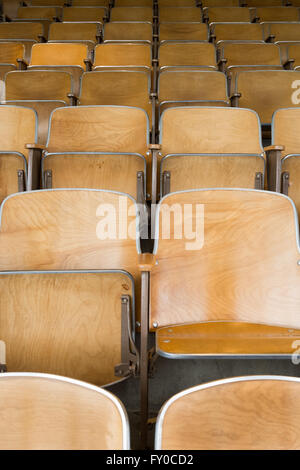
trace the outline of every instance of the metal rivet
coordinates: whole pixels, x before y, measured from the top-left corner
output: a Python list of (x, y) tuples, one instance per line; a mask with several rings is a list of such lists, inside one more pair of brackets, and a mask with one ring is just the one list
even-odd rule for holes
[(156, 260), (155, 265), (158, 265), (160, 263), (157, 261)]
[(298, 260), (297, 263), (300, 267), (300, 260)]
[(153, 322), (153, 327), (156, 328), (158, 327), (158, 323), (157, 322)]
[(136, 321), (136, 326), (139, 327), (141, 326), (141, 323), (138, 321)]

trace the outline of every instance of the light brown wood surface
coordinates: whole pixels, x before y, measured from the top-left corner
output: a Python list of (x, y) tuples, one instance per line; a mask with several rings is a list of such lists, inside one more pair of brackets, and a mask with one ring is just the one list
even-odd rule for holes
[(249, 8), (258, 7), (282, 7), (283, 3), (282, 0), (246, 0), (245, 2)]
[(51, 3), (53, 4), (55, 3), (55, 6), (58, 6), (63, 7), (65, 3), (65, 0), (56, 0), (53, 2), (50, 3), (50, 1), (48, 0), (30, 0), (30, 6), (49, 6), (49, 4), (51, 5)]
[(300, 153), (299, 149), (300, 145), (299, 125), (300, 117), (300, 108), (292, 108), (290, 109), (281, 109), (276, 111), (273, 118), (272, 141), (273, 145), (280, 145), (284, 146), (284, 150), (282, 152), (283, 156), (294, 153)]
[(263, 25), (265, 40), (271, 35), (275, 36), (275, 41), (295, 41), (300, 40), (300, 23), (280, 22), (269, 22), (271, 23), (266, 22)]
[(115, 0), (114, 6), (117, 7), (151, 7), (152, 9), (153, 4), (152, 0)]
[(34, 22), (35, 23), (25, 22), (5, 22), (0, 24), (0, 39), (31, 39), (38, 40), (38, 36), (43, 34), (43, 29), (42, 24)]
[(277, 193), (245, 190), (204, 190), (172, 194), (164, 198), (165, 210), (176, 203), (183, 212), (184, 204), (191, 204), (190, 210), (185, 213), (184, 231), (191, 226), (194, 233), (179, 238), (178, 231), (182, 228), (180, 217), (171, 217), (170, 236), (168, 236), (167, 213), (160, 223), (160, 238), (156, 254), (157, 263), (151, 273), (150, 287), (151, 299), (150, 328), (195, 322), (228, 321), (258, 323), (300, 329), (300, 267), (299, 263), (300, 255), (297, 240), (297, 230), (294, 207), (289, 199)]
[(104, 31), (104, 41), (115, 40), (133, 41), (131, 40), (139, 41), (148, 41), (152, 42), (152, 24), (148, 22), (110, 22), (105, 24)]
[(300, 381), (282, 377), (278, 380), (274, 379), (265, 380), (263, 376), (251, 380), (244, 378), (227, 380), (210, 383), (204, 388), (191, 388), (183, 395), (170, 404), (164, 416), (162, 432), (162, 449), (241, 450), (293, 450), (300, 448), (299, 431), (299, 419), (300, 415), (299, 402)]
[(151, 67), (151, 47), (147, 44), (125, 43), (104, 43), (96, 46), (95, 53), (94, 68), (102, 66), (140, 66)]
[(204, 13), (209, 19), (209, 23), (216, 22), (250, 22), (250, 11), (248, 8), (236, 7), (214, 7), (210, 8), (205, 8)]
[(222, 41), (241, 41), (245, 40), (252, 41), (263, 41), (263, 30), (261, 24), (247, 23), (217, 23), (211, 26), (211, 31), (215, 38), (215, 42)]
[(20, 7), (18, 8), (17, 17), (20, 19), (44, 19), (53, 20), (54, 17), (60, 17), (62, 13), (62, 8), (56, 7), (49, 7), (51, 6), (42, 7), (38, 6), (40, 7)]
[(0, 377), (1, 391), (1, 398), (7, 405), (1, 409), (0, 431), (3, 436), (0, 446), (2, 450), (88, 450), (99, 449), (108, 450), (129, 448), (124, 443), (124, 434), (126, 430), (122, 420), (124, 413), (112, 398), (100, 389), (92, 389), (83, 383), (75, 383), (59, 377), (19, 376), (5, 374)]
[(159, 3), (159, 7), (195, 7), (195, 2), (192, 0), (159, 0), (158, 5)]
[(220, 321), (203, 323), (179, 325), (164, 327), (157, 330), (156, 337), (156, 349), (163, 353), (183, 356), (220, 356), (224, 355), (229, 357), (250, 355), (259, 356), (268, 355), (291, 356), (295, 351), (295, 342), (300, 340), (300, 330), (269, 325), (234, 321), (230, 321), (224, 322)]
[(83, 44), (73, 43), (44, 43), (40, 44), (35, 44), (32, 48), (32, 52), (30, 66), (53, 65), (61, 65), (80, 66), (85, 69), (84, 59), (86, 59), (88, 54), (87, 46)]
[(72, 0), (72, 5), (73, 7), (80, 6), (103, 6), (108, 7), (109, 5), (109, 1), (107, 0)]
[(112, 21), (132, 21), (153, 22), (153, 9), (150, 7), (129, 7), (131, 8), (123, 7), (115, 7), (111, 10), (110, 19)]
[(241, 94), (239, 101), (239, 107), (248, 108), (252, 109), (258, 113), (262, 124), (270, 123), (274, 112), (279, 108), (292, 107), (297, 106), (297, 103), (293, 103), (293, 97), (297, 90), (298, 72), (294, 71), (249, 71), (247, 72), (240, 72), (237, 76), (236, 87), (236, 91)]
[(202, 0), (202, 6), (203, 8), (208, 7), (239, 7), (239, 0)]
[(18, 192), (18, 170), (22, 170), (25, 171), (25, 162), (21, 156), (14, 154), (0, 154), (0, 203), (2, 203), (3, 199), (9, 195)]
[(172, 42), (163, 42), (159, 48), (159, 67), (174, 66), (198, 66), (204, 68), (204, 67), (215, 69), (217, 68), (216, 59), (216, 53), (214, 45), (209, 43), (193, 42), (180, 43)]
[(121, 154), (93, 155), (77, 155), (71, 154), (65, 155), (61, 154), (55, 155), (48, 155), (43, 159), (43, 170), (52, 170), (52, 188), (88, 188), (114, 190), (126, 193), (137, 199), (137, 172), (144, 172), (144, 161), (142, 157), (134, 154)]
[(169, 40), (184, 40), (191, 41), (195, 40), (208, 41), (208, 29), (207, 25), (202, 23), (186, 22), (166, 22), (164, 23), (160, 23), (159, 28), (159, 37), (160, 41)]
[(36, 121), (34, 110), (16, 106), (0, 106), (0, 113), (1, 122), (0, 131), (0, 151), (14, 151), (23, 154), (27, 157), (28, 152), (25, 148), (25, 144), (29, 142), (36, 143), (35, 137)]
[(293, 7), (285, 7), (279, 6), (281, 7), (260, 7), (256, 8), (255, 12), (256, 16), (260, 18), (260, 22), (275, 21), (299, 21), (300, 18), (298, 9)]
[[(117, 381), (121, 378), (114, 375), (114, 367), (122, 362), (121, 351), (121, 295), (129, 295), (133, 300), (133, 287), (129, 277), (122, 273), (79, 273), (4, 274), (0, 276), (1, 305), (0, 324), (1, 339), (6, 344), (6, 364), (9, 372), (35, 372), (56, 374), (88, 382), (100, 386)], [(20, 297), (24, 302), (20, 304)]]
[(107, 10), (105, 7), (68, 7), (63, 9), (63, 21), (84, 21), (82, 22), (91, 21), (97, 21), (102, 22), (104, 17), (106, 16)]
[(73, 41), (71, 40), (80, 41), (91, 41), (96, 44), (97, 41), (96, 36), (100, 30), (99, 24), (95, 22), (95, 23), (88, 22), (86, 23), (82, 22), (74, 23), (63, 22), (61, 23), (53, 23), (50, 25), (48, 39), (50, 41), (56, 40), (57, 41)]
[(300, 190), (299, 186), (300, 166), (300, 160), (299, 156), (291, 156), (282, 160), (281, 164), (281, 168), (282, 172), (288, 172), (289, 176), (288, 196), (292, 199), (296, 206), (298, 213), (298, 217), (300, 213)]
[(23, 44), (22, 43), (8, 42), (0, 42), (0, 64), (11, 64), (15, 66), (19, 65), (18, 64), (17, 59), (22, 59), (24, 58), (25, 48)]
[(202, 22), (201, 11), (199, 8), (193, 7), (186, 7), (178, 6), (179, 7), (172, 6), (168, 7), (161, 6), (159, 9), (159, 22), (187, 22), (191, 21), (192, 22)]
[(249, 65), (275, 65), (280, 66), (281, 64), (279, 47), (275, 44), (263, 43), (233, 43), (223, 43), (218, 47), (219, 53), (219, 58), (221, 59), (225, 58), (227, 61), (226, 66)]

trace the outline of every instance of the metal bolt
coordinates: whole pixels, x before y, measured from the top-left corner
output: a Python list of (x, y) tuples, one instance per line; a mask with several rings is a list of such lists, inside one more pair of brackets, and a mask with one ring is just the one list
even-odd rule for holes
[(298, 264), (300, 267), (300, 260), (298, 260), (297, 262), (297, 266)]
[(139, 327), (141, 326), (141, 323), (138, 321), (136, 321), (136, 326)]
[(153, 322), (153, 327), (156, 328), (158, 327), (158, 323), (157, 322)]

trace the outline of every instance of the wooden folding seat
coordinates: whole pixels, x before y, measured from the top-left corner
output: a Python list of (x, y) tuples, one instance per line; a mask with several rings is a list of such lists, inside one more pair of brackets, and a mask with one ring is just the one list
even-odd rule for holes
[(246, 6), (250, 8), (263, 7), (281, 7), (285, 6), (285, 0), (242, 0), (242, 3)]
[(152, 8), (153, 6), (153, 1), (151, 0), (115, 0), (114, 5), (114, 7), (148, 7)]
[(300, 405), (299, 400), (300, 382), (299, 378), (287, 376), (265, 375), (234, 377), (207, 383), (184, 390), (170, 398), (161, 408), (156, 425), (155, 438), (155, 449), (234, 450), (293, 450), (300, 449), (299, 428)]
[(0, 42), (0, 82), (4, 81), (6, 73), (23, 67), (25, 52), (25, 47), (22, 43), (10, 42)]
[(250, 43), (226, 42), (218, 45), (218, 60), (221, 68), (228, 76), (230, 83), (234, 83), (238, 72), (251, 70), (283, 70), (283, 66), (281, 62), (280, 48), (274, 44), (260, 43), (248, 42)]
[(27, 6), (46, 6), (53, 5), (61, 7), (64, 7), (66, 3), (69, 3), (69, 0), (31, 0), (26, 2), (30, 4), (30, 5)]
[(159, 6), (159, 22), (202, 22), (201, 10), (196, 7), (165, 7)]
[(179, 68), (183, 67), (188, 68), (199, 68), (203, 70), (217, 70), (216, 53), (215, 47), (212, 43), (194, 41), (192, 42), (184, 41), (180, 42), (166, 41), (160, 45), (158, 58), (160, 71), (170, 67), (175, 68)]
[(296, 7), (300, 7), (300, 1), (298, 0), (291, 0), (291, 2), (289, 2), (293, 5), (292, 6)]
[(37, 140), (37, 121), (35, 112), (31, 109), (22, 107), (12, 106), (0, 106), (0, 115), (1, 119), (0, 134), (0, 202), (9, 195), (26, 189), (27, 163), (28, 151), (24, 146), (29, 140), (36, 144)]
[(262, 124), (270, 124), (271, 122), (273, 113), (280, 108), (298, 106), (298, 98), (297, 100), (299, 81), (297, 71), (286, 70), (282, 71), (265, 71), (255, 71), (241, 72), (237, 74), (233, 104), (240, 107), (254, 109), (258, 114)]
[(90, 6), (105, 6), (107, 9), (109, 6), (109, 0), (72, 0), (72, 7), (83, 6), (81, 7)]
[(1, 450), (128, 450), (130, 446), (129, 425), (127, 413), (123, 405), (116, 396), (102, 388), (97, 387), (90, 384), (64, 377), (47, 374), (17, 373), (3, 373), (0, 378), (0, 391), (1, 401), (6, 402), (6, 408), (1, 411), (0, 431), (3, 436), (0, 445)]
[[(78, 187), (106, 189), (125, 192), (141, 203), (145, 202), (145, 185), (148, 173), (148, 184), (151, 190), (151, 161), (147, 154), (149, 141), (149, 122), (145, 111), (138, 107), (108, 106), (82, 106), (57, 109), (51, 116), (48, 141), (42, 157), (42, 180), (44, 188), (69, 188)], [(146, 162), (148, 167), (146, 172)]]
[(25, 60), (29, 62), (31, 52), (31, 48), (34, 43), (39, 42), (44, 39), (44, 33), (43, 24), (35, 22), (31, 23), (29, 22), (8, 22), (6, 23), (0, 23), (0, 42), (15, 42), (22, 43), (25, 48), (24, 56)]
[(297, 45), (297, 43), (293, 44), (287, 44), (286, 47), (286, 54), (287, 60), (286, 65), (287, 65), (295, 70), (299, 70), (300, 68), (300, 41)]
[(104, 42), (119, 41), (130, 42), (134, 42), (138, 41), (146, 42), (150, 44), (152, 43), (152, 23), (148, 22), (110, 22), (105, 24), (104, 29)]
[(113, 69), (144, 70), (150, 74), (152, 62), (152, 52), (151, 45), (147, 44), (131, 42), (133, 43), (114, 42), (116, 43), (105, 43), (97, 45), (95, 49), (93, 70)]
[(101, 40), (102, 28), (102, 24), (98, 22), (85, 22), (59, 22), (61, 23), (56, 22), (51, 24), (49, 30), (48, 42), (79, 42), (87, 45), (90, 53), (90, 57), (92, 58), (93, 49)]
[(61, 19), (63, 10), (61, 7), (48, 7), (38, 6), (36, 7), (19, 7), (17, 13), (17, 18), (14, 18), (14, 21), (20, 21), (25, 22), (23, 21), (37, 22), (42, 23), (44, 28), (44, 34), (47, 39), (48, 35), (48, 31), (50, 23), (54, 21), (58, 21)]
[(80, 83), (81, 75), (86, 69), (90, 71), (91, 63), (88, 56), (89, 56), (88, 45), (77, 43), (44, 43), (42, 44), (35, 44), (32, 48), (31, 60), (28, 67), (29, 70), (53, 70), (66, 71), (72, 74), (74, 82), (73, 83), (73, 91), (75, 95), (79, 96)]
[(159, 24), (159, 38), (160, 42), (172, 40), (177, 41), (181, 40), (192, 41), (208, 41), (208, 29), (207, 25), (203, 23), (191, 22), (165, 22)]
[[(100, 386), (110, 384), (129, 376), (131, 363), (134, 369), (137, 362), (137, 357), (133, 339), (135, 330), (135, 283), (130, 273), (120, 270), (68, 270), (0, 272), (0, 289), (3, 305), (0, 316), (1, 341), (4, 342), (7, 356), (6, 367), (11, 372), (38, 372), (55, 374), (85, 381)], [(103, 241), (99, 240), (98, 256), (102, 256), (103, 247), (111, 243), (109, 238)], [(96, 214), (103, 217), (108, 208), (103, 205), (103, 210), (100, 201)], [(137, 251), (133, 240), (130, 249)], [(96, 237), (97, 220), (93, 231)], [(123, 201), (127, 202), (128, 196), (124, 195)], [(20, 297), (24, 304), (20, 309)], [(123, 220), (126, 220), (126, 214), (122, 214)], [(14, 291), (13, 299), (9, 298)]]
[(79, 21), (87, 22), (91, 21), (92, 22), (98, 22), (102, 23), (107, 16), (107, 7), (96, 7), (90, 6), (92, 7), (68, 7), (63, 9), (63, 21), (66, 22), (70, 21), (73, 22), (81, 22)]
[(33, 108), (36, 111), (38, 120), (38, 142), (43, 145), (47, 142), (49, 118), (52, 111), (57, 108), (69, 105), (72, 100), (72, 76), (69, 72), (29, 70), (25, 71), (11, 72), (6, 75), (5, 84), (5, 99), (4, 104), (16, 105)]
[(300, 214), (300, 187), (299, 183), (300, 167), (300, 144), (299, 135), (300, 107), (295, 108), (279, 109), (274, 113), (272, 123), (272, 148), (277, 154), (275, 163), (276, 167), (274, 171), (277, 177), (273, 190), (282, 192), (292, 198), (297, 208), (298, 214)]
[(259, 41), (263, 42), (264, 41), (262, 25), (254, 23), (216, 23), (211, 25), (210, 32), (210, 36), (215, 43), (217, 44), (224, 41), (253, 41), (257, 42)]
[(153, 9), (150, 7), (129, 7), (131, 8), (123, 7), (115, 7), (111, 9), (110, 16), (110, 21), (123, 21), (130, 22), (128, 21), (147, 22), (151, 22), (152, 24), (153, 18)]
[(256, 21), (263, 22), (272, 22), (285, 21), (283, 22), (292, 21), (299, 21), (300, 17), (299, 16), (299, 12), (298, 8), (290, 7), (259, 7), (253, 10)]
[(152, 119), (152, 98), (150, 97), (151, 89), (151, 82), (149, 74), (143, 71), (119, 70), (105, 70), (103, 71), (85, 73), (82, 78), (81, 89), (79, 100), (79, 105), (107, 105), (130, 106), (138, 107), (145, 110), (151, 123)]
[(215, 71), (216, 72), (193, 70), (187, 70), (179, 71), (167, 70), (160, 73), (158, 81), (158, 95), (159, 117), (165, 108), (176, 106), (191, 106), (195, 105), (214, 106), (229, 106), (230, 102), (227, 92), (227, 82), (225, 74)]
[(9, 21), (17, 16), (17, 12), (20, 5), (20, 1), (18, 0), (2, 0), (2, 5), (3, 21)]
[(159, 0), (158, 3), (159, 7), (195, 7), (196, 5), (195, 0)]
[(263, 22), (262, 25), (264, 33), (264, 37), (265, 41), (269, 42), (273, 42), (296, 41), (300, 41), (300, 22)]
[(235, 7), (213, 7), (211, 8), (204, 8), (203, 11), (204, 18), (208, 23), (219, 22), (251, 22), (251, 17), (249, 8)]
[(161, 196), (167, 193), (192, 189), (212, 187), (235, 187), (263, 189), (265, 180), (265, 158), (261, 140), (260, 123), (256, 114), (252, 110), (220, 107), (174, 107), (166, 110), (161, 116), (159, 129), (160, 133), (159, 141), (160, 147), (158, 158), (158, 165), (160, 177), (160, 192)]

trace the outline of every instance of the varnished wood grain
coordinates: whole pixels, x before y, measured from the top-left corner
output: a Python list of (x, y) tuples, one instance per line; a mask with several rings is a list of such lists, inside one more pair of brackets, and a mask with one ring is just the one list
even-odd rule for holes
[(282, 22), (272, 22), (264, 24), (264, 28), (265, 36), (266, 40), (270, 35), (275, 35), (275, 41), (295, 41), (300, 40), (300, 30), (299, 25), (287, 22), (286, 23)]
[(38, 36), (43, 34), (43, 29), (42, 24), (38, 23), (22, 22), (5, 22), (0, 24), (0, 39), (31, 39), (38, 40)]
[(5, 401), (6, 407), (1, 408), (0, 431), (3, 436), (0, 446), (2, 450), (63, 450), (124, 449), (128, 448), (124, 435), (127, 431), (124, 421), (126, 414), (116, 405), (116, 401), (100, 389), (91, 389), (83, 383), (75, 383), (63, 378), (50, 376), (15, 376), (6, 374), (1, 376), (1, 400)]
[(159, 50), (159, 67), (174, 66), (194, 66), (211, 67), (216, 68), (216, 54), (214, 45), (209, 43), (188, 42), (184, 43), (165, 42), (160, 45)]
[(207, 25), (202, 23), (186, 22), (165, 22), (159, 24), (159, 37), (160, 41), (169, 40), (186, 40), (191, 41), (196, 40), (207, 41), (208, 37), (208, 30)]
[(250, 11), (248, 8), (236, 7), (213, 7), (211, 8), (205, 8), (204, 11), (205, 15), (209, 18), (209, 23), (216, 22), (250, 22)]
[(111, 10), (110, 21), (140, 21), (153, 22), (153, 9), (150, 7), (129, 7), (131, 8), (123, 7), (115, 7)]
[(169, 7), (160, 6), (159, 11), (159, 18), (161, 22), (168, 22), (166, 21), (175, 22), (201, 22), (202, 18), (201, 17), (201, 9), (194, 7), (189, 7), (175, 6), (173, 5)]
[(150, 45), (146, 44), (124, 43), (105, 43), (96, 46), (95, 53), (94, 68), (102, 66), (142, 66), (151, 67), (151, 49)]
[(9, 195), (18, 192), (18, 170), (22, 170), (25, 171), (25, 163), (21, 156), (14, 154), (0, 154), (0, 203), (2, 203), (3, 199)]
[(105, 25), (104, 32), (104, 40), (110, 40), (129, 41), (133, 40), (138, 41), (148, 41), (152, 42), (152, 24), (145, 22), (110, 22)]
[(215, 38), (215, 42), (222, 41), (244, 41), (242, 40), (263, 41), (263, 32), (262, 25), (258, 24), (250, 23), (217, 23), (211, 26), (211, 30)]
[(61, 16), (62, 12), (62, 8), (46, 6), (47, 7), (19, 7), (18, 9), (17, 16), (18, 18), (27, 19), (46, 19), (51, 20), (55, 17)]
[(30, 109), (16, 106), (0, 106), (0, 113), (1, 124), (0, 129), (0, 151), (14, 151), (23, 154), (27, 157), (28, 152), (25, 148), (25, 144), (29, 142), (35, 143), (35, 137), (36, 119), (34, 111)]
[(299, 21), (299, 12), (297, 8), (293, 7), (288, 8), (280, 6), (281, 7), (259, 7), (255, 9), (256, 16), (260, 18), (260, 22), (274, 21)]
[(12, 64), (16, 66), (18, 65), (17, 59), (23, 59), (25, 50), (24, 45), (20, 42), (21, 43), (11, 42), (0, 42), (0, 64)]
[(84, 23), (82, 20), (81, 22), (75, 23), (69, 22), (71, 23), (66, 22), (58, 23), (58, 22), (50, 24), (48, 39), (50, 41), (70, 41), (74, 40), (79, 41), (92, 41), (95, 45), (97, 41), (96, 37), (99, 32), (99, 24), (90, 22)]
[(104, 7), (85, 7), (68, 7), (63, 9), (63, 21), (98, 21), (102, 23), (103, 19), (106, 15), (107, 9)]

